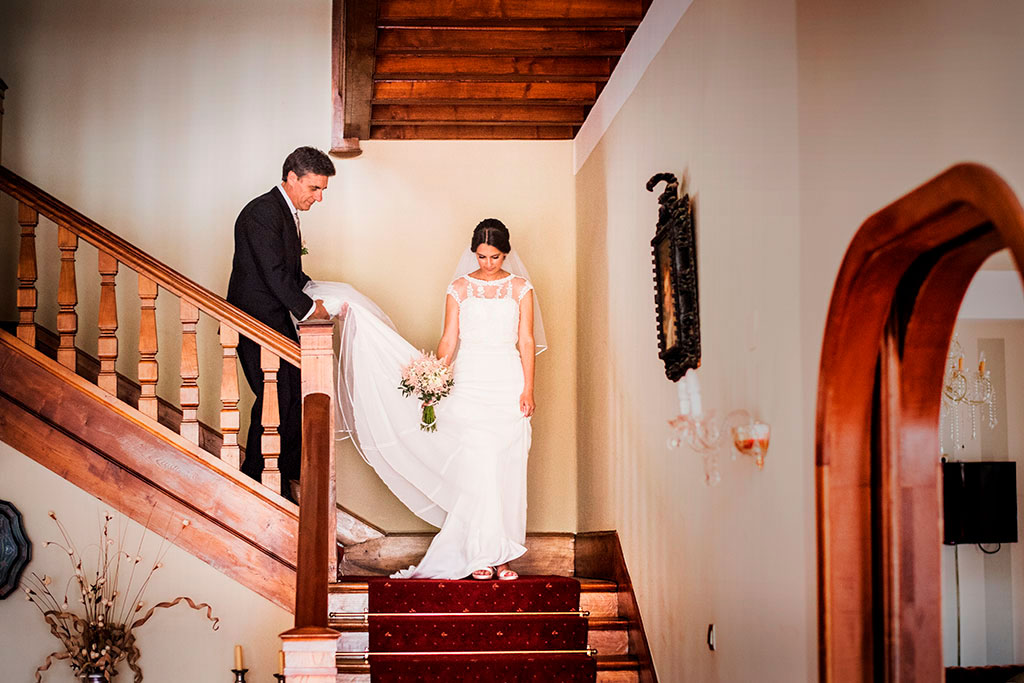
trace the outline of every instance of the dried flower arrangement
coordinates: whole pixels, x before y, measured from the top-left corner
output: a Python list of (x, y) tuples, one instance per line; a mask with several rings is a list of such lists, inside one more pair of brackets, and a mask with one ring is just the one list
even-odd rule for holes
[[(171, 544), (190, 524), (184, 519), (173, 540), (165, 537), (157, 552), (157, 557), (147, 573), (139, 567), (144, 563), (141, 551), (145, 533), (140, 538), (134, 555), (125, 550), (126, 538), (122, 532), (113, 538), (109, 527), (113, 517), (106, 512), (94, 567), (89, 567), (55, 513), (48, 513), (63, 537), (63, 542), (47, 541), (43, 547), (54, 546), (66, 553), (75, 574), (65, 584), (62, 600), (51, 591), (53, 580), (50, 576), (33, 573), (21, 583), (27, 598), (39, 609), (51, 632), (63, 644), (63, 651), (52, 652), (35, 672), (36, 683), (41, 683), (43, 674), (54, 661), (67, 660), (75, 675), (80, 678), (98, 674), (108, 681), (117, 674), (117, 665), (126, 660), (137, 683), (144, 679), (138, 662), (141, 655), (135, 639), (135, 630), (147, 622), (158, 609), (172, 607), (183, 601), (196, 611), (204, 610), (213, 630), (219, 629), (219, 618), (213, 617), (211, 606), (205, 603), (197, 604), (189, 597), (180, 596), (171, 601), (156, 604), (139, 617), (145, 606), (143, 596), (154, 574), (163, 567), (163, 559)], [(82, 613), (73, 610), (68, 596), (78, 589)]]

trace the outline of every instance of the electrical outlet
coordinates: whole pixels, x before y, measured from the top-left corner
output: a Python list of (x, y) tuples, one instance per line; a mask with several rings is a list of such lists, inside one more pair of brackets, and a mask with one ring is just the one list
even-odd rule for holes
[(707, 644), (710, 651), (716, 651), (716, 635), (715, 624), (708, 624), (707, 635)]

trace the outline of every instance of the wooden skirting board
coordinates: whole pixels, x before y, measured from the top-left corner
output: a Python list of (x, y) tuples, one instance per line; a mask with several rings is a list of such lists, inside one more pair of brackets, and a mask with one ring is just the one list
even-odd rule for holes
[(639, 608), (624, 557), (617, 531), (579, 532), (575, 537), (575, 561), (574, 572), (575, 576), (615, 581), (618, 585), (618, 615), (629, 620), (628, 636), (630, 653), (638, 658), (640, 683), (658, 683)]

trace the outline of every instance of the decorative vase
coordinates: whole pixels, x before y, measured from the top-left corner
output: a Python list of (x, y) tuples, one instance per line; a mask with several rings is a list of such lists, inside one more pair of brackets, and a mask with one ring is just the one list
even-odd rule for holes
[(95, 673), (91, 674), (87, 674), (86, 680), (90, 683), (108, 683), (108, 679), (104, 674), (100, 673)]

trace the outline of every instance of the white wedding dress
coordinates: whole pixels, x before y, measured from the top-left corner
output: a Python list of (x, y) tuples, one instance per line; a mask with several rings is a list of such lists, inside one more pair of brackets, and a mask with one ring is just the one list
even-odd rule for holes
[(344, 302), (350, 305), (341, 326), (338, 391), (341, 428), (352, 433), (360, 453), (392, 491), (415, 515), (440, 528), (419, 564), (392, 575), (396, 578), (464, 578), (477, 569), (500, 565), (525, 554), (527, 456), (531, 442), (531, 423), (520, 411), (519, 400), (525, 384), (518, 347), (519, 303), (532, 286), (525, 278), (513, 275), (489, 283), (465, 275), (450, 283), (447, 292), (459, 305), (459, 345), (454, 363), (454, 388), (436, 407), (437, 432), (420, 431), (421, 404), (414, 396), (404, 397), (398, 389), (402, 367), (421, 354), (398, 334), (390, 320), (373, 302), (343, 283), (310, 282), (304, 290), (310, 297), (323, 299), (328, 311), (336, 315)]

